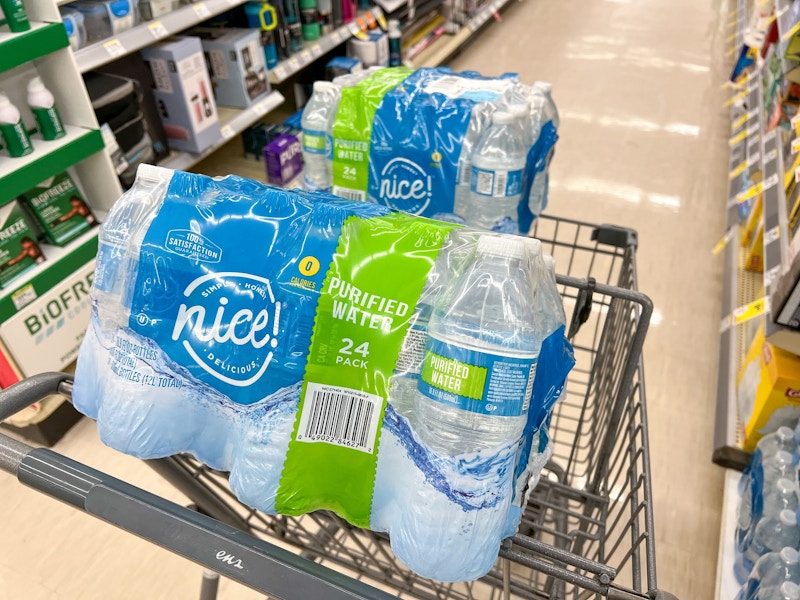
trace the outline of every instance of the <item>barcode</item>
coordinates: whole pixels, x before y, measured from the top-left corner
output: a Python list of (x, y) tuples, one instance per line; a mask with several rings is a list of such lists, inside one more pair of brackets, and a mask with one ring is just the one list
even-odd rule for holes
[(322, 442), (349, 448), (372, 454), (380, 417), (382, 397), (349, 388), (308, 383), (296, 440), (307, 443)]
[(495, 171), (495, 177), (493, 195), (497, 197), (502, 197), (506, 195), (506, 187), (508, 176), (507, 171)]
[(342, 198), (350, 200), (359, 201), (366, 201), (366, 195), (364, 191), (347, 188), (337, 186), (333, 186), (333, 194)]
[(473, 172), (476, 172), (477, 179), (475, 185), (475, 190), (479, 194), (489, 196), (491, 196), (493, 191), (493, 171), (476, 170), (473, 166)]

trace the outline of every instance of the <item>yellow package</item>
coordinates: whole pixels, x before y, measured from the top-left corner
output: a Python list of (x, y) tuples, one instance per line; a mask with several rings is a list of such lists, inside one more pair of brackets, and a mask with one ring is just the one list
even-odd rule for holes
[(763, 435), (775, 431), (779, 426), (786, 425), (793, 429), (800, 417), (800, 357), (774, 346), (764, 339), (763, 325), (758, 329), (737, 377), (737, 398), (741, 420), (744, 424), (744, 449), (752, 452)]
[(757, 272), (763, 272), (763, 259), (764, 246), (763, 242), (764, 234), (764, 225), (763, 216), (758, 220), (755, 231), (747, 251), (744, 268), (747, 270)]
[(763, 212), (763, 194), (759, 194), (756, 198), (752, 206), (750, 213), (744, 226), (740, 228), (741, 232), (740, 242), (743, 247), (748, 248), (752, 241), (757, 228), (761, 220)]

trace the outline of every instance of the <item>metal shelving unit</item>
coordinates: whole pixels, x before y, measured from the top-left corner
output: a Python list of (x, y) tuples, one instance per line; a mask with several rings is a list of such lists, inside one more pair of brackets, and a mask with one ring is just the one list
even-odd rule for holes
[(495, 0), (488, 4), (454, 35), (445, 34), (414, 58), (406, 61), (407, 65), (415, 68), (439, 66), (455, 53), (469, 40), (497, 13), (511, 1), (509, 0)]
[(383, 11), (378, 7), (374, 7), (352, 22), (344, 25), (312, 42), (307, 42), (303, 50), (283, 61), (269, 71), (270, 82), (274, 84), (280, 84), (304, 69), (319, 58), (342, 44), (360, 31), (384, 19)]
[(247, 0), (203, 0), (180, 8), (155, 20), (144, 22), (118, 35), (82, 48), (75, 52), (75, 58), (81, 74), (118, 59), (203, 22), (229, 9), (244, 3)]
[(168, 157), (161, 161), (160, 165), (169, 168), (179, 170), (187, 170), (200, 161), (216, 151), (225, 144), (234, 136), (240, 133), (258, 121), (268, 113), (282, 104), (285, 99), (279, 92), (273, 91), (263, 99), (246, 109), (241, 110), (227, 107), (218, 107), (221, 124), (221, 136), (215, 144), (198, 154), (187, 152), (173, 152)]

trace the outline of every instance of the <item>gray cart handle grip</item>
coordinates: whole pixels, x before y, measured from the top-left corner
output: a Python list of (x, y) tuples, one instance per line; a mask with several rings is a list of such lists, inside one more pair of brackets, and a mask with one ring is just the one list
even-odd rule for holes
[[(389, 600), (393, 596), (229, 526), (164, 499), (47, 449), (33, 447), (0, 433), (0, 469), (17, 476), (20, 482), (221, 574), (278, 599)], [(72, 379), (63, 373), (47, 373), (32, 377), (0, 392), (0, 421), (5, 419), (33, 403), (55, 393), (71, 395)]]

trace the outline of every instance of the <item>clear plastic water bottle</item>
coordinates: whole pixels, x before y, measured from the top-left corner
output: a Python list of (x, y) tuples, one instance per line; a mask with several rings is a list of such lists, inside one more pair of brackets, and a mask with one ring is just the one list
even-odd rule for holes
[(787, 581), (778, 586), (760, 587), (756, 593), (755, 600), (800, 600), (800, 586), (796, 583)]
[(518, 232), (517, 217), (527, 152), (523, 133), (517, 117), (507, 111), (496, 111), (492, 116), (492, 124), (483, 134), (473, 150), (469, 205), (466, 210), (465, 217), (467, 224), (481, 227), (504, 233), (514, 233)]
[(756, 560), (768, 552), (777, 551), (784, 547), (797, 547), (800, 542), (800, 527), (797, 522), (797, 517), (795, 511), (785, 509), (774, 515), (766, 516), (759, 521), (750, 537), (746, 550), (741, 557), (740, 565), (737, 565), (737, 570), (740, 574), (738, 578), (742, 583), (746, 580)]
[[(532, 88), (531, 105), (534, 124), (534, 136), (538, 138), (542, 126), (549, 121), (557, 131), (560, 123), (559, 115), (551, 94), (552, 86), (549, 82), (536, 81)], [(529, 206), (533, 214), (537, 215), (541, 213), (545, 206), (548, 183), (548, 168), (552, 157), (552, 152), (547, 158), (547, 167), (542, 171), (536, 173), (532, 182), (529, 200)]]
[(424, 363), (415, 404), (419, 435), (428, 446), (442, 453), (454, 455), (514, 442), (524, 429), (541, 341), (536, 312), (529, 296), (535, 282), (527, 262), (525, 240), (484, 234), (479, 239), (474, 260), (463, 275), (457, 278), (437, 302), (431, 319)]
[(795, 548), (785, 547), (778, 552), (770, 552), (764, 555), (757, 560), (747, 580), (737, 595), (735, 600), (758, 600), (759, 590), (774, 587), (779, 587), (785, 582), (800, 583), (800, 554)]
[(494, 103), (484, 102), (476, 105), (473, 109), (467, 129), (463, 137), (457, 172), (457, 178), (454, 199), (454, 213), (462, 217), (466, 217), (470, 202), (472, 169), (472, 153), (482, 134), (491, 125), (491, 116), (496, 109)]
[(760, 486), (748, 485), (743, 489), (737, 517), (737, 542), (740, 546), (744, 538), (744, 533), (752, 527), (763, 512), (764, 491), (774, 489), (778, 479), (785, 478), (791, 479), (796, 478), (795, 469), (796, 462), (792, 454), (782, 450), (762, 462), (763, 479)]
[(342, 90), (336, 84), (326, 81), (316, 81), (313, 87), (314, 91), (302, 114), (304, 178), (306, 188), (312, 190), (330, 191), (332, 184), (332, 165), (333, 151), (332, 132)]
[(781, 426), (776, 431), (766, 435), (759, 440), (749, 466), (743, 473), (739, 481), (738, 490), (741, 495), (745, 487), (749, 485), (752, 475), (753, 468), (759, 468), (763, 460), (771, 457), (779, 451), (783, 450), (790, 453), (795, 453), (797, 449), (797, 436), (800, 435), (800, 430), (792, 431), (789, 427)]

